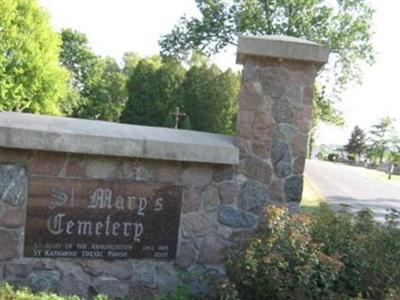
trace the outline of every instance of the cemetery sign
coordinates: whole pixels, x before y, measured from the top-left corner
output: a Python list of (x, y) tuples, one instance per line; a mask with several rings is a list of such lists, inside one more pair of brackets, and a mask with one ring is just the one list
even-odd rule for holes
[(65, 179), (46, 177), (30, 177), (29, 187), (24, 254), (28, 257), (73, 257), (96, 258), (141, 258), (174, 259), (176, 254), (182, 193), (182, 188), (178, 186), (166, 186), (155, 184), (146, 184), (123, 180)]

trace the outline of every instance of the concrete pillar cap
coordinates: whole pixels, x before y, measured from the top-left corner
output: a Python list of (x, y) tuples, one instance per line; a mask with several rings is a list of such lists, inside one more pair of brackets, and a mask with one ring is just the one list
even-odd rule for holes
[(319, 44), (303, 39), (286, 36), (264, 35), (266, 36), (240, 36), (238, 41), (237, 60), (237, 64), (243, 64), (244, 58), (248, 56), (263, 57), (312, 62), (320, 65), (324, 64), (328, 61), (329, 53), (329, 49), (327, 46)]

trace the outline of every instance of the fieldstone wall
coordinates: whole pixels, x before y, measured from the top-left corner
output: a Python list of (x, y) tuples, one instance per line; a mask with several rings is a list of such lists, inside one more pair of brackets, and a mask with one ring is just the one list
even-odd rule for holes
[[(51, 289), (63, 294), (78, 294), (86, 297), (96, 293), (104, 293), (114, 297), (150, 295), (156, 292), (165, 292), (174, 288), (179, 281), (178, 270), (186, 271), (188, 279), (193, 273), (192, 288), (200, 293), (211, 293), (209, 285), (224, 274), (220, 250), (232, 244), (235, 236), (246, 236), (255, 228), (264, 204), (269, 198), (266, 186), (256, 181), (248, 179), (238, 173), (235, 166), (174, 162), (73, 154), (0, 148), (0, 281), (4, 280), (18, 286), (29, 286), (38, 291)], [(177, 259), (172, 261), (146, 259), (142, 260), (125, 259), (121, 260), (75, 259), (57, 258), (53, 259), (23, 258), (24, 230), (29, 177), (44, 176), (63, 178), (123, 179), (139, 182), (169, 183), (184, 186), (183, 194)]]

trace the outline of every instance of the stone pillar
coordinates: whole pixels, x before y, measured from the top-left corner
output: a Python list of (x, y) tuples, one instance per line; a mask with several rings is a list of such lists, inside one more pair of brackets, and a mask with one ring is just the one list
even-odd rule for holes
[(239, 38), (237, 62), (243, 65), (243, 74), (238, 117), (236, 144), (240, 149), (240, 156), (239, 173), (244, 175), (248, 180), (254, 180), (266, 186), (270, 202), (298, 203), (301, 199), (303, 184), (303, 174), (306, 156), (307, 142), (311, 123), (314, 80), (320, 67), (328, 60), (329, 51), (327, 47), (298, 38), (272, 36), (256, 37), (243, 37)]

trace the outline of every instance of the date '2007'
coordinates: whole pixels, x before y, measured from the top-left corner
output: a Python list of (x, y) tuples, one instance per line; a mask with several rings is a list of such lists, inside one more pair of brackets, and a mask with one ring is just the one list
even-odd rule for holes
[(168, 257), (168, 252), (155, 252), (154, 254), (154, 258), (164, 258)]

